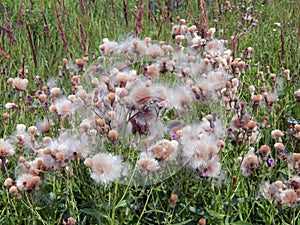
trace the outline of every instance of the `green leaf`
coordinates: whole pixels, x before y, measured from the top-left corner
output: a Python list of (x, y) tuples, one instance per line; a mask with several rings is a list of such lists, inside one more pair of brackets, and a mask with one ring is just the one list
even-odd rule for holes
[(213, 217), (217, 219), (221, 219), (220, 220), (224, 218), (225, 216), (225, 214), (220, 213), (216, 211), (208, 209), (206, 209), (207, 213), (211, 215)]
[(235, 223), (233, 224), (235, 225), (253, 225), (251, 223), (244, 221), (239, 221)]
[(189, 220), (184, 221), (180, 223), (172, 224), (175, 225), (182, 225), (187, 224), (193, 221), (193, 219), (189, 219)]
[(193, 212), (194, 214), (196, 211), (196, 209), (194, 207), (190, 206), (189, 207), (189, 211)]
[(116, 207), (117, 208), (121, 207), (125, 207), (127, 204), (126, 200), (123, 200), (117, 204)]
[(86, 209), (81, 209), (80, 211), (88, 215), (96, 217), (99, 217), (99, 211), (98, 210), (85, 208)]

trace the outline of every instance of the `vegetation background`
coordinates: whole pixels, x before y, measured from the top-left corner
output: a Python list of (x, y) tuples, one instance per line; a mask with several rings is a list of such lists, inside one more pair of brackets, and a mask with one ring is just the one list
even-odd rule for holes
[[(288, 180), (291, 175), (286, 165), (277, 164), (270, 170), (264, 166), (251, 177), (242, 177), (240, 170), (240, 166), (234, 159), (248, 152), (247, 144), (235, 145), (228, 143), (222, 156), (222, 169), (227, 172), (222, 181), (222, 185), (217, 185), (209, 180), (201, 179), (187, 169), (183, 169), (173, 176), (163, 182), (143, 187), (134, 187), (121, 185), (116, 182), (108, 186), (97, 185), (90, 177), (89, 170), (79, 161), (73, 161), (71, 165), (72, 176), (64, 176), (58, 172), (45, 173), (41, 190), (21, 193), (22, 198), (18, 199), (10, 194), (7, 187), (3, 185), (7, 175), (0, 173), (0, 224), (59, 224), (71, 217), (76, 218), (76, 224), (197, 224), (201, 218), (205, 218), (207, 224), (233, 224), (237, 225), (260, 224), (300, 224), (299, 213), (299, 204), (294, 207), (279, 207), (275, 200), (265, 200), (260, 193), (260, 185), (265, 181)], [(186, 19), (189, 24), (198, 23), (203, 26), (200, 4), (202, 0), (194, 1), (138, 1), (80, 0), (76, 1), (54, 0), (48, 1), (14, 0), (0, 2), (0, 88), (0, 116), (7, 112), (5, 106), (6, 102), (15, 102), (21, 106), (15, 110), (11, 111), (9, 123), (5, 124), (5, 118), (1, 116), (0, 137), (7, 138), (14, 133), (17, 124), (22, 123), (28, 126), (34, 125), (38, 120), (47, 116), (47, 112), (39, 106), (30, 111), (26, 110), (25, 100), (13, 94), (13, 89), (7, 82), (7, 78), (20, 76), (27, 70), (26, 77), (29, 81), (28, 88), (23, 96), (32, 95), (37, 87), (34, 81), (38, 75), (45, 81), (58, 75), (58, 66), (63, 65), (62, 60), (66, 58), (72, 61), (87, 55), (100, 56), (99, 46), (104, 38), (111, 40), (122, 40), (131, 35), (135, 35), (142, 39), (149, 37), (153, 40), (175, 42), (172, 38), (172, 23), (177, 23), (177, 17)], [(239, 96), (246, 102), (251, 102), (248, 92), (249, 85), (260, 87), (262, 82), (254, 76), (260, 69), (265, 71), (268, 65), (273, 73), (282, 74), (283, 68), (291, 70), (292, 82), (284, 83), (283, 90), (274, 110), (269, 115), (270, 130), (263, 133), (260, 142), (269, 145), (275, 144), (270, 135), (270, 131), (276, 129), (287, 130), (291, 124), (287, 118), (300, 119), (300, 106), (295, 99), (294, 92), (299, 89), (300, 55), (300, 3), (296, 0), (284, 0), (280, 1), (270, 0), (236, 0), (230, 1), (213, 0), (205, 2), (208, 27), (216, 27), (216, 38), (228, 40), (230, 47), (231, 36), (236, 38), (237, 54), (242, 53), (249, 45), (255, 49), (255, 54), (249, 63), (251, 67), (242, 78), (246, 91)], [(22, 152), (17, 152), (7, 163), (9, 176), (14, 177), (14, 169)], [(66, 94), (70, 93), (71, 85), (67, 75), (59, 79), (59, 85)], [(298, 142), (290, 138), (285, 142), (289, 151), (300, 152)], [(256, 17), (258, 21), (255, 26), (251, 26), (244, 16)], [(170, 197), (174, 193), (179, 196), (174, 208), (170, 204)], [(55, 124), (51, 130), (51, 135), (56, 136), (59, 124)], [(207, 114), (211, 110), (203, 108), (198, 118)], [(253, 112), (262, 115), (265, 111)]]

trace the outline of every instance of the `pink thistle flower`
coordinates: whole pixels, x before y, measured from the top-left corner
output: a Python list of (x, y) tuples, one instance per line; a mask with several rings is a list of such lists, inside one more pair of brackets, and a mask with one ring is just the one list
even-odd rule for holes
[(175, 140), (169, 141), (165, 139), (159, 141), (158, 142), (150, 147), (149, 148), (148, 150), (156, 159), (171, 160), (175, 158), (178, 152), (178, 142)]
[(13, 88), (14, 88), (19, 91), (23, 91), (27, 88), (28, 82), (28, 80), (27, 79), (15, 78), (14, 78), (12, 82), (12, 84)]
[(39, 176), (35, 176), (31, 174), (25, 174), (27, 173), (23, 174), (16, 179), (16, 185), (19, 190), (23, 190), (30, 191), (35, 189), (36, 190), (40, 189), (39, 188), (40, 182), (41, 184), (40, 178)]
[(294, 190), (300, 189), (300, 177), (299, 176), (296, 176), (292, 177), (290, 180), (289, 178), (289, 182), (291, 186)]
[(286, 189), (288, 190), (283, 190), (280, 195), (280, 199), (282, 202), (284, 204), (290, 207), (297, 205), (297, 204), (299, 200), (299, 198), (296, 192), (292, 189)]
[(157, 170), (160, 168), (158, 161), (150, 155), (145, 152), (142, 152), (139, 157), (139, 159), (137, 163), (137, 165), (139, 169), (144, 175), (148, 175), (148, 174)]
[(254, 150), (252, 149), (250, 149), (248, 153), (247, 153), (243, 159), (243, 160), (241, 164), (242, 175), (246, 177), (250, 176), (253, 171), (258, 167), (260, 166), (260, 162), (258, 158), (254, 153)]

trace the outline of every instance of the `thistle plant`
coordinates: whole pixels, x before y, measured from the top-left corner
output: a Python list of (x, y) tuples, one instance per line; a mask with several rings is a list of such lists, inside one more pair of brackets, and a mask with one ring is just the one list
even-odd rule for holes
[[(22, 224), (31, 219), (37, 224), (187, 224), (191, 223), (208, 224), (297, 224), (299, 200), (299, 170), (300, 166), (299, 145), (299, 111), (300, 93), (298, 85), (296, 51), (299, 44), (295, 12), (299, 4), (292, 5), (278, 2), (217, 1), (167, 1), (163, 4), (158, 1), (114, 2), (78, 1), (78, 5), (70, 2), (58, 1), (54, 3), (0, 3), (1, 25), (0, 67), (1, 99), (0, 108), (3, 124), (0, 130), (1, 202), (2, 213), (0, 223)], [(283, 10), (280, 16), (272, 13), (286, 7), (291, 10), (291, 15)], [(59, 32), (58, 38), (53, 35)]]

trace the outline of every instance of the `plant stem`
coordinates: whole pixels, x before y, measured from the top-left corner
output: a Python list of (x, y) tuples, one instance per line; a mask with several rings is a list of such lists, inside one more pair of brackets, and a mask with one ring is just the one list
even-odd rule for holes
[(114, 188), (113, 204), (112, 207), (111, 223), (111, 225), (113, 225), (115, 220), (115, 215), (116, 209), (117, 207), (116, 208), (117, 203), (116, 205), (117, 201), (117, 198), (118, 194), (117, 196), (118, 190), (118, 182), (116, 182)]

